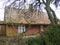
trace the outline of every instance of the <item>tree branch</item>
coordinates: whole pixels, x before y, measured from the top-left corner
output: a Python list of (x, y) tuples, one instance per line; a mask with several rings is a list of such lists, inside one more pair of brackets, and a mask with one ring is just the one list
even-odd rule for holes
[(54, 17), (54, 20), (57, 25), (57, 18), (55, 13), (50, 7), (50, 11), (51, 10)]

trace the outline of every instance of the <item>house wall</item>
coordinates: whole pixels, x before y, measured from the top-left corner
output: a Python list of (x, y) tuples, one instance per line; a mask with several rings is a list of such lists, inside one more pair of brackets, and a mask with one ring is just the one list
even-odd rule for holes
[(6, 34), (5, 25), (0, 25), (0, 36), (5, 36)]
[(40, 31), (40, 27), (38, 26), (33, 26), (35, 25), (31, 26), (27, 26), (25, 27), (26, 29), (26, 33), (25, 31), (24, 35), (31, 35), (38, 34)]
[(6, 25), (6, 35), (9, 36), (16, 36), (17, 34), (18, 26), (16, 25)]
[[(41, 24), (40, 26), (36, 25), (30, 25), (32, 26), (25, 25), (25, 32), (22, 33), (25, 35), (35, 35), (40, 33), (41, 31), (42, 33), (41, 28)], [(6, 32), (7, 36), (16, 36), (18, 33), (18, 26), (16, 24), (15, 26), (11, 25), (6, 25)], [(47, 27), (48, 26), (43, 26), (43, 29), (46, 29)]]
[[(47, 25), (34, 25), (32, 26), (28, 26), (24, 27), (26, 28), (26, 33), (25, 31), (24, 35), (33, 35), (36, 34), (34, 35), (42, 33), (43, 31), (47, 29)], [(41, 26), (44, 26), (42, 27), (43, 29), (43, 30), (42, 32)]]

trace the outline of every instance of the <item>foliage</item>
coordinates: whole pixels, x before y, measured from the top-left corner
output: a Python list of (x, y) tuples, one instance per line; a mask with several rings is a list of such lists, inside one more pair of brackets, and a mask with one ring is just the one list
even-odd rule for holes
[(60, 45), (60, 25), (51, 25), (47, 28), (49, 29), (44, 32), (38, 37), (33, 38), (29, 38), (26, 42), (27, 45)]
[(18, 35), (20, 36), (15, 36), (11, 37), (13, 36), (5, 37), (7, 36), (1, 37), (0, 38), (0, 45), (21, 45), (19, 44), (24, 45), (25, 45), (25, 42), (23, 41), (25, 41), (22, 37), (22, 35)]
[(43, 43), (43, 41), (41, 37), (36, 37), (34, 38), (29, 38), (26, 42), (27, 45), (43, 45), (42, 41)]

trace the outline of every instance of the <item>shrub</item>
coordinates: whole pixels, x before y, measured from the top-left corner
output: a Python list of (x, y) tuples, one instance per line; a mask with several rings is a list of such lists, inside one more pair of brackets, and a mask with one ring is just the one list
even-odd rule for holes
[(50, 25), (46, 31), (45, 30), (42, 34), (41, 33), (39, 37), (31, 38), (29, 38), (26, 42), (27, 45), (60, 45), (60, 25)]
[(34, 38), (29, 38), (26, 42), (27, 45), (43, 45), (43, 41), (41, 37), (36, 37)]

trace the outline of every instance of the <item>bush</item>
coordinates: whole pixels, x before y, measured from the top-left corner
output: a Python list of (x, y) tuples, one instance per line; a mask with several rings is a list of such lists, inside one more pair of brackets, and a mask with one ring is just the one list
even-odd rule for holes
[(41, 37), (36, 37), (34, 38), (29, 38), (26, 42), (27, 45), (43, 45), (43, 41)]
[(40, 37), (30, 38), (26, 41), (26, 45), (60, 45), (60, 25), (50, 25), (46, 31), (39, 35), (41, 36), (38, 36)]

